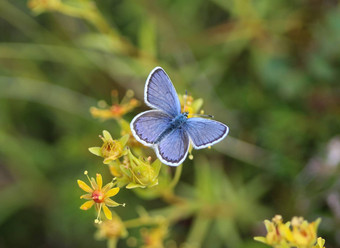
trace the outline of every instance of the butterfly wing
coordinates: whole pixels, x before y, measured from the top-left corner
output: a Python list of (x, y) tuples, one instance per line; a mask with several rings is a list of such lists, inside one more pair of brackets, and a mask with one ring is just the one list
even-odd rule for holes
[(137, 140), (141, 143), (146, 146), (152, 146), (162, 132), (168, 128), (170, 124), (172, 118), (164, 112), (156, 110), (149, 110), (139, 114), (131, 121), (130, 126), (132, 133)]
[(157, 156), (161, 161), (163, 163), (172, 166), (177, 166), (181, 164), (185, 159), (188, 153), (189, 145), (189, 138), (187, 134), (184, 129), (180, 128), (177, 128), (168, 135), (163, 138), (155, 148)]
[(181, 106), (175, 89), (170, 79), (164, 70), (160, 67), (156, 67), (149, 75), (146, 81), (144, 96), (145, 103), (151, 107), (162, 110), (168, 114), (173, 117), (177, 116), (181, 111)]
[(195, 149), (201, 149), (215, 144), (219, 142), (227, 136), (229, 129), (226, 125), (220, 122), (213, 120), (201, 118), (189, 118), (183, 127), (188, 134), (192, 142)]

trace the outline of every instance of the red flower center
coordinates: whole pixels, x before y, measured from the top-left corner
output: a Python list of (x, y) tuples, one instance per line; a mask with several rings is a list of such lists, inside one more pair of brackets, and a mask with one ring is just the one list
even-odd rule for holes
[(94, 190), (96, 191), (93, 191), (92, 196), (93, 201), (95, 201), (97, 203), (102, 203), (104, 200), (104, 193), (98, 190)]
[(111, 110), (113, 114), (117, 114), (117, 115), (122, 113), (122, 109), (123, 110), (121, 106), (119, 105), (113, 105), (111, 108)]
[(306, 231), (304, 230), (302, 230), (301, 233), (304, 237), (307, 237), (308, 235)]

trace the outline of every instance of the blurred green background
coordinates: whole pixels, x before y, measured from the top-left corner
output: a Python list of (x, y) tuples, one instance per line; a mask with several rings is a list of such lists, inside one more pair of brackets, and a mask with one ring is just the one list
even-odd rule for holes
[[(262, 221), (281, 213), (287, 222), (293, 216), (303, 216), (310, 221), (322, 217), (319, 235), (326, 239), (326, 247), (340, 247), (340, 135), (340, 8), (338, 0), (165, 0), (161, 1), (83, 0), (0, 0), (0, 247), (106, 247), (105, 242), (94, 240), (93, 212), (79, 210), (81, 192), (76, 183), (77, 178), (83, 179), (83, 171), (88, 170), (90, 174), (100, 172), (110, 178), (107, 169), (86, 148), (100, 144), (98, 136), (104, 128), (119, 138), (119, 126), (113, 121), (102, 122), (92, 118), (88, 109), (102, 99), (110, 103), (110, 91), (116, 88), (122, 97), (128, 89), (134, 90), (138, 99), (142, 100), (145, 80), (151, 69), (158, 65), (163, 67), (170, 76), (178, 92), (183, 94), (187, 90), (195, 98), (204, 98), (204, 111), (230, 126), (230, 135), (213, 149), (194, 152), (194, 160), (185, 162), (178, 194), (194, 190), (212, 195), (218, 191), (223, 199), (209, 199), (225, 204), (228, 213), (226, 218), (205, 222), (205, 228), (198, 224), (200, 219), (191, 216), (172, 227), (168, 238), (180, 243), (190, 240), (198, 232), (204, 230), (200, 242), (202, 247), (266, 247), (252, 240), (252, 236), (264, 234)], [(115, 211), (124, 219), (136, 217), (135, 207), (140, 204), (149, 210), (166, 206), (161, 200), (142, 200), (129, 190), (123, 190), (115, 199), (128, 205)], [(144, 104), (136, 111), (125, 118), (130, 121), (135, 114), (148, 108)], [(122, 240), (118, 247), (127, 247), (126, 242)]]

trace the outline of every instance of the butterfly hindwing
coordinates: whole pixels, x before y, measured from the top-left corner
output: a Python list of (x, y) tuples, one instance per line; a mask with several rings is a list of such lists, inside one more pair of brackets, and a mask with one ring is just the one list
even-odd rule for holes
[(175, 89), (170, 79), (164, 70), (160, 67), (156, 67), (149, 75), (146, 82), (144, 95), (145, 101), (150, 107), (158, 109), (163, 111), (173, 117), (177, 116), (181, 111), (181, 106)]
[(182, 128), (178, 128), (174, 130), (169, 134), (162, 139), (156, 147), (156, 152), (158, 157), (161, 161), (163, 163), (173, 166), (177, 166), (182, 163), (185, 159), (188, 153), (189, 145), (189, 138), (187, 133)]
[(132, 121), (130, 125), (132, 133), (138, 141), (147, 146), (152, 146), (155, 150), (158, 158), (165, 164), (173, 166), (179, 166), (187, 157), (190, 141), (195, 149), (201, 149), (213, 145), (226, 137), (230, 128), (222, 123), (213, 120), (200, 118), (187, 118), (188, 113), (181, 113), (181, 106), (175, 89), (169, 77), (161, 67), (156, 67), (149, 75), (146, 82), (144, 93), (144, 97), (145, 103), (154, 109), (149, 111), (144, 112), (136, 116)]
[(195, 117), (193, 118), (189, 118), (183, 126), (184, 129), (188, 134), (192, 142), (195, 149), (200, 149), (205, 148), (219, 142), (220, 141), (225, 138), (228, 133), (229, 129), (226, 125), (220, 122), (213, 120)]
[(155, 110), (151, 110), (143, 112), (135, 117), (130, 124), (131, 130), (134, 136), (138, 141), (147, 146), (152, 146), (162, 132), (168, 128), (170, 124), (172, 118), (165, 113), (161, 111)]

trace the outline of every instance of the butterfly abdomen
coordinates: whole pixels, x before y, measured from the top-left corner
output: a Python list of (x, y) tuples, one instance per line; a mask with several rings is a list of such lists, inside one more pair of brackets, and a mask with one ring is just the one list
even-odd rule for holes
[(156, 144), (159, 143), (159, 142), (173, 131), (181, 127), (187, 120), (187, 115), (189, 115), (185, 112), (186, 113), (182, 113), (175, 117), (170, 123), (169, 127), (162, 132), (159, 136), (154, 143)]

